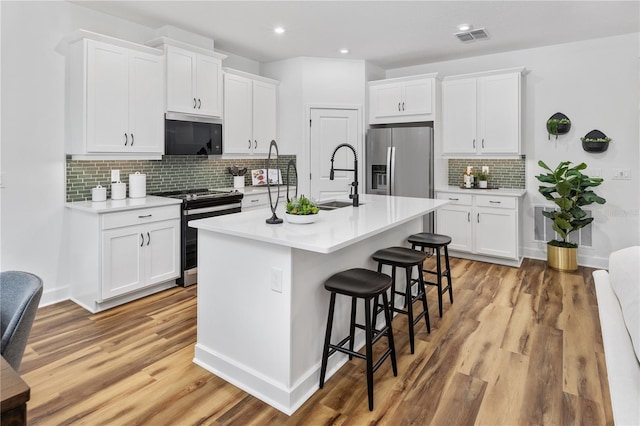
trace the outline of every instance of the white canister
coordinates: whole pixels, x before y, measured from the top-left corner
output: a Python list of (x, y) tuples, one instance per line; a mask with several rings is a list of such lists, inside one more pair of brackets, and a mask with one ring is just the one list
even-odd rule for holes
[(97, 187), (93, 188), (92, 189), (92, 201), (95, 202), (105, 201), (106, 199), (106, 188), (102, 187), (101, 185), (97, 185)]
[(135, 174), (129, 174), (129, 198), (142, 198), (146, 197), (146, 174), (142, 174), (139, 172), (135, 172)]
[(234, 188), (241, 188), (245, 187), (245, 177), (243, 176), (233, 176), (233, 180)]
[(122, 183), (119, 181), (115, 182), (117, 183), (112, 183), (111, 188), (111, 199), (114, 200), (121, 200), (126, 198), (126, 183)]

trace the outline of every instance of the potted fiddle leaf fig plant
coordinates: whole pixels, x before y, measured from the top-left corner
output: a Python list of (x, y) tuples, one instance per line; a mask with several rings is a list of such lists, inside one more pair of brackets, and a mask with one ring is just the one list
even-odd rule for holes
[(564, 271), (577, 271), (577, 251), (578, 245), (568, 240), (569, 235), (591, 223), (595, 218), (589, 217), (582, 207), (594, 203), (603, 204), (607, 201), (593, 192), (592, 188), (598, 186), (603, 182), (603, 178), (593, 178), (581, 173), (588, 167), (584, 162), (572, 167), (570, 161), (563, 161), (553, 170), (542, 161), (538, 161), (538, 165), (548, 172), (535, 177), (545, 185), (539, 186), (538, 190), (546, 199), (552, 201), (557, 206), (557, 210), (551, 211), (543, 211), (543, 215), (553, 221), (553, 228), (560, 238), (552, 240), (547, 243), (547, 255), (548, 265), (552, 268)]

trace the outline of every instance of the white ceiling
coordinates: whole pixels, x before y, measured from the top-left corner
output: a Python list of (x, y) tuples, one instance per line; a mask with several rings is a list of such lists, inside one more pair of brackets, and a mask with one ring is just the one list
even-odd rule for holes
[[(268, 62), (301, 56), (328, 57), (345, 57), (365, 60), (386, 69), (594, 38), (640, 32), (640, 1), (358, 1), (237, 1), (73, 1), (78, 4), (153, 28), (171, 25), (214, 39), (216, 48), (262, 62)], [(485, 28), (490, 36), (489, 40), (461, 43), (453, 34), (460, 23), (471, 23), (476, 28)], [(278, 35), (272, 31), (275, 26), (285, 26), (286, 34)], [(341, 55), (338, 50), (344, 47), (350, 48), (350, 55)]]

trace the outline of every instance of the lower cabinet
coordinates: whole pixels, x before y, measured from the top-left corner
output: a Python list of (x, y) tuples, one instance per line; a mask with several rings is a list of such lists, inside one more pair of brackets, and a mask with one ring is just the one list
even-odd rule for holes
[(71, 267), (71, 291), (72, 299), (90, 311), (95, 312), (120, 304), (175, 285), (175, 280), (180, 274), (180, 207), (175, 205), (97, 214), (77, 211), (72, 211), (71, 247), (73, 252)]
[[(268, 208), (270, 207), (270, 203), (268, 191), (255, 194), (245, 194), (242, 200), (242, 211), (246, 211), (265, 207)], [(274, 190), (273, 188), (271, 194), (272, 200), (275, 204), (276, 197), (278, 197), (278, 206), (283, 205), (286, 201), (286, 195), (285, 191), (281, 187), (279, 198), (277, 192), (277, 188)]]
[(448, 249), (460, 253), (466, 253), (486, 257), (471, 257), (481, 260), (492, 261), (492, 258), (501, 258), (509, 261), (496, 260), (496, 263), (514, 264), (520, 262), (519, 249), (519, 197), (491, 195), (478, 195), (442, 192), (437, 192), (437, 198), (451, 201), (436, 211), (436, 225), (437, 233), (450, 236), (452, 241)]

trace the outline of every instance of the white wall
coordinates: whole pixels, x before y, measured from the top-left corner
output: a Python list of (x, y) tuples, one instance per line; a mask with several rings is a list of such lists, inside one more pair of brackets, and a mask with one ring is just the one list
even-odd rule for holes
[[(538, 181), (533, 177), (542, 171), (537, 165), (538, 159), (554, 167), (561, 161), (587, 162), (587, 174), (600, 170), (606, 181), (595, 191), (607, 199), (607, 204), (589, 206), (594, 212), (593, 247), (580, 247), (579, 252), (579, 264), (588, 266), (607, 267), (609, 252), (623, 247), (640, 244), (640, 183), (639, 122), (639, 34), (627, 35), (436, 63), (387, 71), (387, 78), (437, 71), (441, 77), (452, 75), (523, 66), (531, 72), (524, 79), (523, 146), (526, 154), (527, 194), (524, 204), (523, 248), (525, 257), (546, 258), (546, 245), (534, 241), (532, 209), (533, 205), (544, 204), (545, 200), (537, 193)], [(599, 129), (613, 139), (607, 152), (598, 154), (584, 152), (579, 138), (592, 129)], [(545, 125), (546, 121), (554, 112), (563, 112), (573, 121), (569, 134), (548, 141)], [(630, 168), (632, 180), (624, 181), (611, 179), (614, 168)]]
[[(359, 108), (364, 113), (366, 86), (364, 61), (339, 59), (300, 57), (293, 59), (265, 64), (261, 67), (265, 75), (280, 81), (278, 104), (278, 122), (279, 144), (282, 153), (297, 155), (297, 168), (300, 178), (299, 193), (309, 193), (309, 177), (310, 168), (308, 112), (310, 107), (325, 107), (329, 108), (350, 107)], [(359, 153), (363, 152), (365, 122), (361, 117), (361, 139), (357, 148)], [(360, 182), (364, 182), (361, 172)]]

